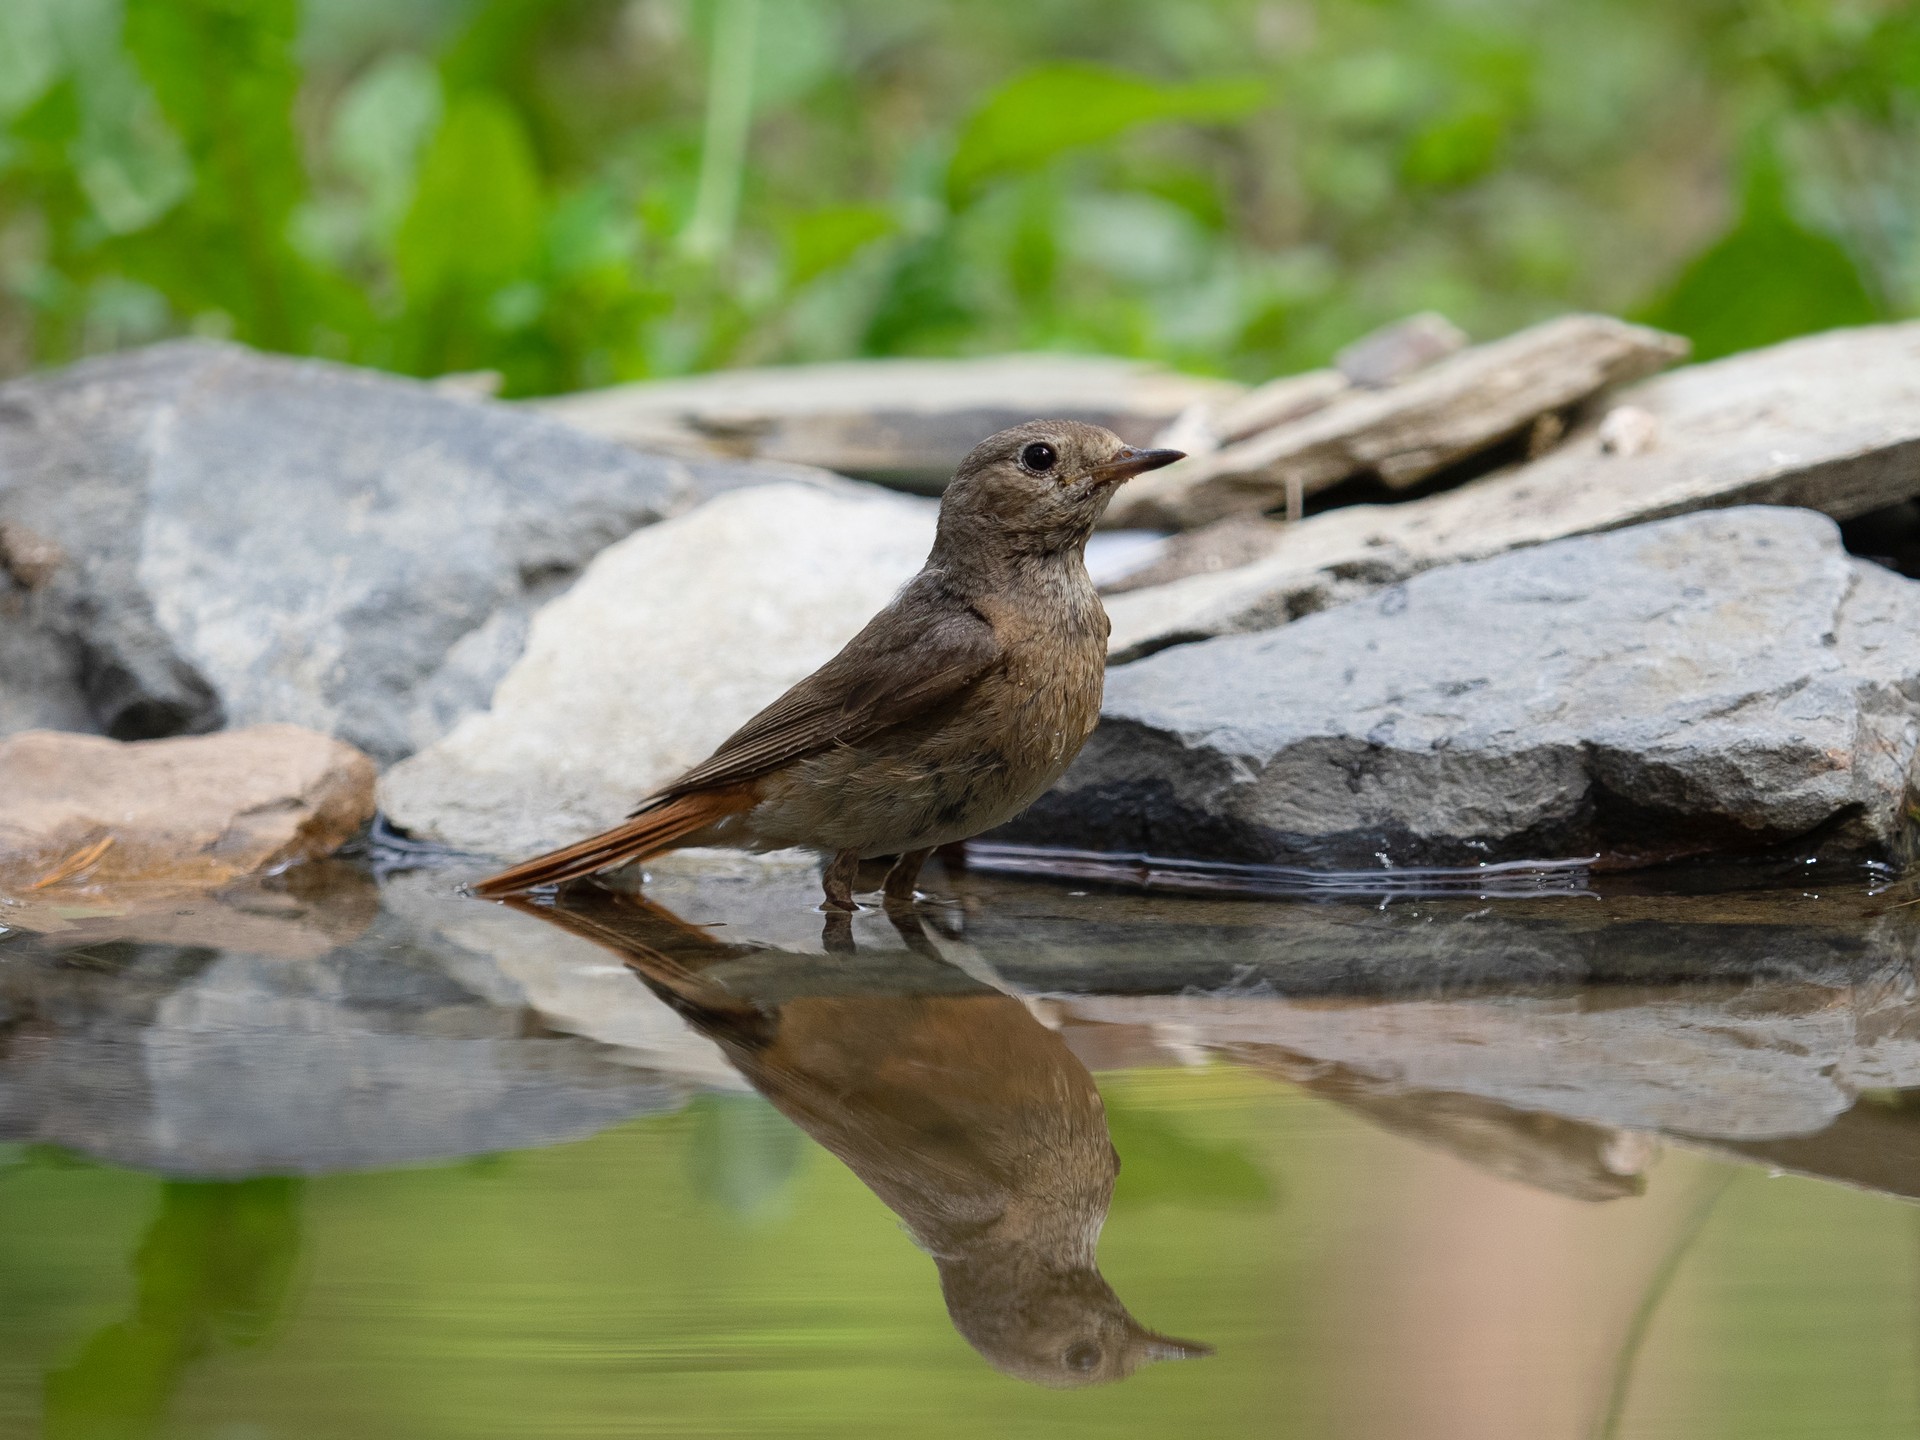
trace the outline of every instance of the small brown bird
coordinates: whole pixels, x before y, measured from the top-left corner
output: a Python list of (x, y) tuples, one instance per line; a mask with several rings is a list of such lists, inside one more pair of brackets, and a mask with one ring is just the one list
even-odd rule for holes
[(490, 898), (557, 883), (684, 846), (722, 845), (755, 850), (808, 847), (832, 854), (823, 876), (827, 909), (852, 911), (855, 872), (861, 859), (897, 856), (884, 882), (888, 901), (911, 901), (920, 867), (934, 848), (987, 831), (1024, 810), (1062, 775), (1098, 721), (1110, 624), (1084, 565), (1084, 546), (1119, 483), (1183, 457), (1179, 451), (1136, 449), (1102, 427), (1071, 421), (1035, 421), (997, 433), (969, 453), (943, 495), (935, 543), (923, 569), (843, 650), (738, 729), (705, 761), (646, 799), (625, 824), (480, 881), (476, 892)]

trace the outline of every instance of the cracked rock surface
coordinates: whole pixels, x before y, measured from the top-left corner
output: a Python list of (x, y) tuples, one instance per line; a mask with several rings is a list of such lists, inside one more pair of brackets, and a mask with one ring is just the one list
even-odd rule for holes
[(1179, 647), (1110, 672), (1102, 724), (1064, 781), (1000, 838), (1164, 855), (1369, 868), (1383, 863), (1461, 864), (1531, 857), (1597, 855), (1621, 864), (1791, 845), (1828, 856), (1895, 857), (1905, 850), (1908, 790), (1920, 720), (1920, 585), (1845, 554), (1834, 522), (1809, 511), (1754, 506), (1692, 515), (1428, 572), (1377, 594), (1273, 630)]

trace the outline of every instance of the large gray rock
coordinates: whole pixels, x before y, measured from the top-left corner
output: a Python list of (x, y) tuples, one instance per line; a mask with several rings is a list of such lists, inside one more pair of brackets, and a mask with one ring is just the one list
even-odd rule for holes
[(525, 654), (502, 680), (488, 709), (461, 722), (445, 738), (388, 772), (381, 781), (380, 805), (391, 821), (414, 835), (477, 853), (505, 855), (564, 844), (616, 823), (646, 794), (703, 758), (743, 721), (832, 656), (919, 569), (933, 540), (934, 503), (872, 489), (772, 485), (728, 494), (687, 515), (632, 536), (599, 556), (575, 586), (536, 616)]
[(1621, 392), (1619, 406), (1578, 429), (1562, 445), (1535, 461), (1406, 504), (1336, 508), (1293, 525), (1241, 518), (1179, 538), (1168, 555), (1109, 601), (1112, 657), (1119, 662), (1198, 639), (1270, 628), (1433, 568), (1549, 541), (1715, 507), (1754, 503), (1805, 506), (1844, 520), (1920, 493), (1920, 322), (1830, 332), (1672, 372)]
[(0, 684), (0, 719), (11, 727), (80, 721), (117, 738), (138, 739), (267, 721), (289, 721), (348, 740), (385, 762), (411, 752), (480, 703), (519, 651), (530, 613), (605, 546), (720, 489), (780, 472), (736, 464), (643, 456), (527, 411), (445, 393), (428, 385), (322, 363), (263, 356), (237, 346), (182, 341), (0, 386), (0, 537), (54, 564), (7, 564), (3, 658), (28, 657), (41, 678), (28, 685), (12, 672)]
[(1621, 864), (1793, 843), (1828, 854), (1863, 856), (1901, 853), (1920, 711), (1920, 585), (1845, 554), (1831, 520), (1786, 508), (1746, 508), (1696, 515), (1429, 572), (1379, 595), (1271, 631), (1181, 647), (1111, 672), (1102, 725), (1060, 785), (1004, 833), (1004, 838), (1168, 855), (1352, 867), (1597, 854)]

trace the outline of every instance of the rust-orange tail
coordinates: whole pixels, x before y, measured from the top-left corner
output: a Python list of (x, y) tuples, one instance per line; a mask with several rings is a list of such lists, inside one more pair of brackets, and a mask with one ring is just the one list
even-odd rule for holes
[(481, 897), (495, 898), (565, 881), (665, 852), (690, 835), (725, 817), (751, 808), (754, 798), (746, 786), (733, 786), (726, 789), (694, 792), (673, 797), (639, 812), (625, 823), (564, 848), (547, 852), (476, 883), (472, 890)]

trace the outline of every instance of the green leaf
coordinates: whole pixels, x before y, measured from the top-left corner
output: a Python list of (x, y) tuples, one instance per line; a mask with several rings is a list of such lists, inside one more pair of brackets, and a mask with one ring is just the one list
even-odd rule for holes
[(307, 190), (303, 160), (292, 124), (300, 77), (292, 55), (300, 17), (297, 0), (125, 0), (125, 43), (192, 167), (193, 187), (154, 230), (123, 251), (129, 273), (163, 292), (181, 313), (226, 315), (236, 338), (273, 349), (302, 349), (310, 343), (320, 303), (315, 278), (291, 240), (292, 219)]
[(893, 215), (883, 207), (850, 205), (828, 207), (804, 213), (789, 220), (785, 234), (788, 283), (798, 286), (844, 264), (866, 246), (895, 232), (897, 226)]
[(12, 116), (34, 102), (52, 84), (61, 66), (55, 31), (48, 10), (48, 0), (6, 0), (0, 7), (0, 119)]
[(842, 74), (844, 47), (842, 6), (822, 4), (819, 0), (779, 0), (761, 6), (756, 25), (753, 99), (756, 110), (777, 107), (795, 101), (817, 85)]
[(1254, 79), (1213, 80), (1188, 84), (1164, 84), (1124, 72), (1086, 64), (1068, 63), (1034, 69), (1009, 82), (982, 103), (963, 127), (948, 172), (948, 193), (955, 203), (963, 202), (991, 180), (1037, 167), (1070, 150), (1103, 143), (1141, 125), (1165, 121), (1216, 122), (1238, 118), (1266, 104), (1270, 94), (1265, 82)]
[(1642, 313), (1647, 322), (1691, 339), (1695, 361), (1711, 359), (1826, 329), (1870, 323), (1886, 318), (1849, 253), (1834, 238), (1808, 228), (1789, 212), (1778, 163), (1767, 153), (1751, 165), (1742, 216), (1728, 232), (1687, 264), (1665, 295)]
[(159, 113), (149, 93), (138, 87), (108, 97), (95, 94), (85, 108), (82, 129), (70, 152), (75, 176), (103, 230), (114, 235), (129, 235), (148, 228), (180, 202), (193, 185), (193, 173), (177, 137)]
[(949, 352), (959, 349), (979, 328), (979, 318), (965, 288), (964, 264), (951, 228), (943, 229), (904, 245), (894, 257), (862, 336), (861, 350), (870, 355)]
[(396, 223), (413, 188), (419, 155), (440, 118), (442, 101), (439, 77), (433, 66), (418, 56), (403, 53), (385, 57), (367, 69), (341, 98), (329, 133), (329, 152), (336, 165), (361, 186), (373, 211), (382, 223)]
[(495, 95), (474, 91), (456, 98), (447, 110), (422, 161), (412, 201), (395, 241), (395, 262), (409, 302), (424, 306), (453, 291), (487, 292), (509, 283), (533, 266), (540, 246), (543, 212), (541, 185), (531, 146), (516, 114)]
[(1495, 168), (1507, 137), (1507, 114), (1490, 106), (1458, 110), (1420, 129), (1411, 139), (1402, 160), (1401, 175), (1410, 184), (1440, 189), (1457, 188), (1475, 181)]

